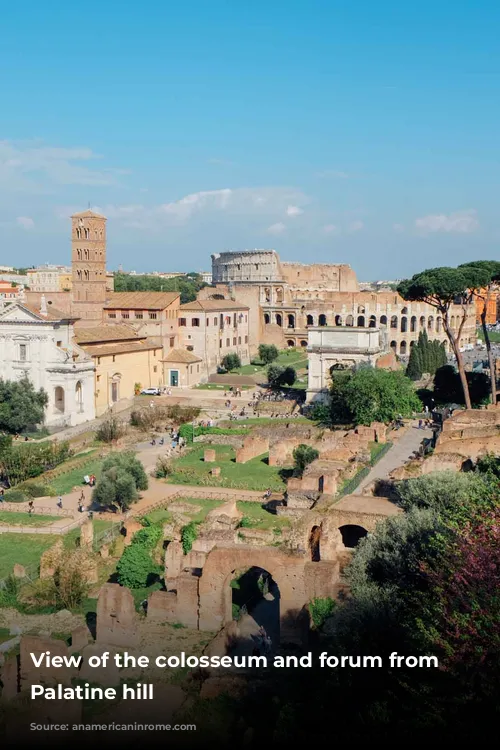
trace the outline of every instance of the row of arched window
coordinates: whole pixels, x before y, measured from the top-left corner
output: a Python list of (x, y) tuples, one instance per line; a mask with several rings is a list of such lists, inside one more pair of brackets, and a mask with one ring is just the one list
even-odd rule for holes
[(102, 259), (103, 255), (103, 251), (101, 250), (92, 251), (88, 249), (77, 249), (76, 252), (77, 260), (97, 260)]
[[(78, 239), (91, 239), (91, 229), (84, 227), (76, 227), (76, 235)], [(103, 240), (103, 229), (99, 230), (95, 229), (94, 232), (94, 239), (99, 240), (97, 239)]]
[[(389, 318), (385, 315), (381, 315), (379, 319), (374, 315), (368, 316), (362, 315), (354, 316), (350, 314), (346, 316), (338, 314), (334, 316), (332, 321), (328, 321), (327, 315), (321, 314), (316, 317), (309, 313), (306, 317), (306, 326), (341, 326), (367, 328), (374, 328), (378, 325), (402, 332), (418, 332), (425, 329), (430, 332), (440, 333), (444, 330), (441, 316), (414, 316), (410, 318), (405, 315), (400, 316), (394, 315)], [(273, 323), (281, 327), (292, 329), (296, 328), (296, 316), (292, 314), (273, 313), (265, 312), (263, 321), (267, 325)], [(453, 330), (459, 327), (462, 319), (458, 316), (450, 316), (450, 326)]]

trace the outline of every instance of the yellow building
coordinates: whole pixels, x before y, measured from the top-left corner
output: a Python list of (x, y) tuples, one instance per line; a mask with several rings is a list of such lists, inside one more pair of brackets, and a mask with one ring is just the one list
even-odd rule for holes
[(130, 405), (138, 388), (142, 389), (162, 386), (162, 347), (156, 342), (139, 334), (131, 327), (124, 325), (109, 325), (75, 329), (75, 342), (93, 358), (95, 366), (95, 412), (98, 417), (115, 405), (119, 410)]
[(64, 292), (72, 290), (72, 272), (66, 273), (60, 273), (58, 279), (59, 287), (59, 291), (64, 291)]

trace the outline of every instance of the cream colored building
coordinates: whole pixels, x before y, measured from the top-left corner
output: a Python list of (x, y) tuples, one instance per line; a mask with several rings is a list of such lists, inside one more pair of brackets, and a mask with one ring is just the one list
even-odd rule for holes
[(245, 305), (232, 300), (198, 299), (180, 306), (178, 322), (178, 348), (170, 351), (166, 350), (164, 358), (164, 382), (168, 387), (185, 386), (207, 381), (210, 375), (216, 373), (225, 355), (231, 353), (238, 354), (243, 365), (250, 362), (249, 347), (249, 333), (250, 325), (249, 308)]
[(71, 268), (63, 266), (53, 265), (46, 264), (27, 271), (28, 283), (29, 289), (33, 292), (50, 293), (55, 292), (70, 291), (72, 287), (72, 273)]
[(131, 327), (123, 325), (100, 326), (76, 329), (75, 336), (78, 345), (91, 357), (95, 367), (95, 378), (94, 391), (96, 416), (100, 416), (113, 406), (120, 410), (130, 405), (137, 389), (162, 386), (162, 347), (146, 337), (139, 334)]
[(176, 292), (114, 292), (107, 295), (106, 302), (103, 312), (103, 324), (107, 325), (120, 324), (131, 326), (142, 336), (152, 338), (163, 347), (166, 353), (177, 346), (178, 320), (180, 301), (180, 293)]

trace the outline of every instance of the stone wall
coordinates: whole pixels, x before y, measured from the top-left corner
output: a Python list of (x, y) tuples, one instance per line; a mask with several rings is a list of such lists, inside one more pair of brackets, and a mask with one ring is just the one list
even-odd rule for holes
[(252, 459), (262, 455), (269, 451), (269, 439), (265, 437), (257, 435), (249, 435), (244, 441), (243, 445), (236, 453), (236, 463), (245, 463)]

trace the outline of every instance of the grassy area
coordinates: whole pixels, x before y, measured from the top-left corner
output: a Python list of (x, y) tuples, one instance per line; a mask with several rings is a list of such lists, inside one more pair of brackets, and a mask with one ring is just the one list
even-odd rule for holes
[[(286, 367), (287, 366), (292, 366), (295, 370), (306, 369), (308, 360), (303, 350), (287, 349), (285, 350), (280, 350), (278, 358), (272, 363)], [(249, 364), (236, 369), (234, 372), (243, 375), (255, 375), (266, 371), (268, 365), (261, 363), (257, 364)]]
[(55, 543), (60, 537), (56, 535), (35, 534), (14, 534), (4, 533), (0, 535), (0, 578), (6, 578), (12, 571), (15, 563), (28, 567), (39, 564), (40, 558), (43, 552)]
[(29, 526), (40, 527), (47, 526), (53, 523), (53, 522), (61, 520), (62, 516), (40, 515), (18, 512), (0, 512), (0, 525), (19, 526)]
[(370, 462), (372, 466), (376, 464), (390, 449), (392, 446), (392, 442), (383, 443), (373, 442), (369, 444), (370, 450), (371, 461)]
[[(76, 468), (50, 480), (50, 485), (58, 496), (70, 493), (74, 487), (84, 487), (83, 476), (94, 474), (98, 479), (103, 461), (94, 455), (82, 467)], [(39, 479), (43, 481), (43, 474)]]
[[(494, 331), (489, 331), (489, 338), (492, 343), (496, 343), (500, 342), (500, 332)], [(482, 329), (482, 328), (478, 329), (477, 330), (477, 338), (484, 342), (484, 335)]]
[(278, 528), (291, 525), (289, 517), (278, 516), (265, 509), (260, 503), (249, 501), (241, 501), (237, 503), (238, 510), (243, 513), (243, 518), (249, 521), (244, 521), (244, 525), (251, 528), (268, 529)]
[(169, 482), (175, 484), (190, 484), (200, 486), (218, 486), (237, 489), (260, 490), (265, 491), (268, 487), (275, 491), (281, 491), (285, 489), (285, 485), (280, 475), (280, 467), (269, 467), (267, 453), (244, 464), (235, 463), (235, 451), (231, 446), (223, 445), (213, 446), (216, 452), (216, 465), (221, 467), (221, 474), (218, 478), (211, 476), (210, 470), (215, 464), (204, 464), (203, 457), (205, 446), (194, 448), (185, 455), (173, 462), (173, 472), (169, 478)]
[(300, 417), (286, 418), (254, 417), (243, 419), (239, 419), (233, 422), (226, 420), (220, 422), (220, 427), (224, 428), (233, 426), (234, 428), (257, 425), (261, 426), (274, 425), (287, 422), (291, 422), (293, 424), (308, 424), (315, 427), (317, 423), (303, 416), (298, 416)]
[[(203, 521), (208, 513), (215, 508), (223, 504), (222, 500), (191, 498), (183, 498), (178, 501), (196, 506), (201, 506), (201, 510), (194, 515), (190, 515), (190, 519), (196, 521), (196, 522)], [(169, 522), (172, 518), (172, 514), (167, 507), (155, 509), (145, 517), (152, 523), (163, 522)]]

